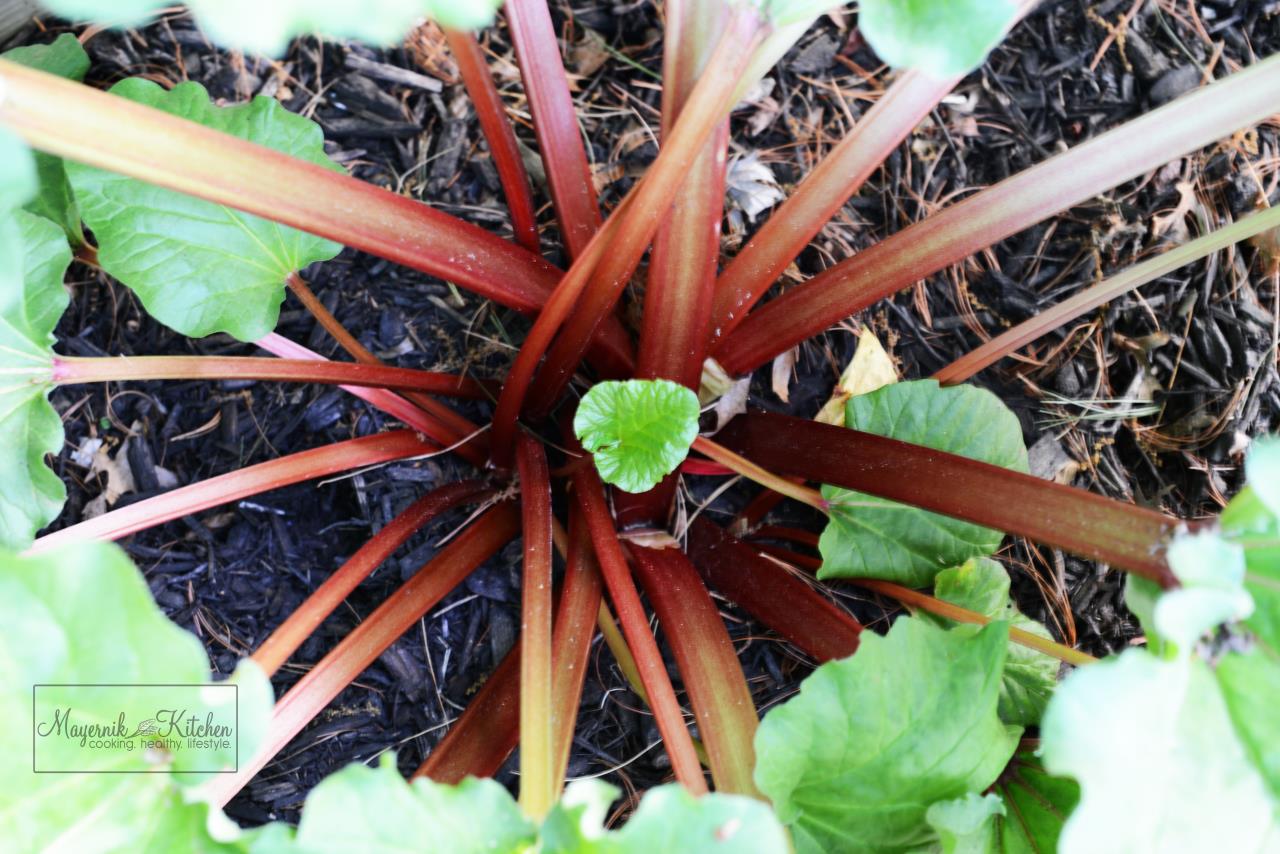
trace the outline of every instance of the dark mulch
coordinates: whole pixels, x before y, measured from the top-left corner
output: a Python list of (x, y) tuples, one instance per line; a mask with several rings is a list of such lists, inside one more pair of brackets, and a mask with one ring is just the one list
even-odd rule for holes
[[(1239, 486), (1242, 439), (1275, 428), (1280, 396), (1275, 356), (1278, 283), (1251, 252), (1235, 249), (1178, 272), (1052, 335), (976, 378), (1017, 412), (1042, 472), (1073, 465), (1075, 485), (1192, 517), (1215, 512)], [(1036, 13), (911, 137), (798, 261), (795, 279), (807, 276), (952, 201), (1165, 102), (1200, 81), (1280, 50), (1280, 4), (1273, 2), (1152, 2), (1061, 0)], [(452, 80), (446, 53), (430, 34), (390, 52), (303, 38), (278, 65), (212, 49), (186, 16), (172, 15), (140, 31), (97, 33), (88, 43), (98, 86), (139, 73), (166, 84), (195, 79), (228, 102), (263, 93), (322, 123), (331, 155), (364, 180), (387, 186), (500, 232), (508, 229), (496, 175), (461, 85)], [(1272, 121), (1053, 219), (859, 317), (887, 346), (907, 378), (927, 376), (985, 338), (1166, 244), (1249, 211), (1263, 196), (1280, 203), (1280, 124)], [(218, 671), (226, 673), (371, 534), (425, 489), (465, 476), (465, 466), (446, 456), (278, 491), (139, 534), (126, 544), (168, 614), (204, 639)], [(518, 550), (512, 545), (481, 569), (349, 687), (228, 809), (242, 823), (294, 817), (309, 787), (339, 766), (394, 748), (406, 773), (432, 748), (512, 641), (518, 628)], [(61, 390), (53, 397), (67, 423), (68, 449), (56, 463), (71, 495), (58, 527), (75, 522), (107, 483), (72, 461), (70, 451), (95, 438), (126, 463), (137, 487), (115, 506), (159, 493), (169, 477), (184, 483), (387, 426), (384, 416), (337, 390), (256, 383), (147, 383)], [(400, 364), (499, 376), (524, 321), (436, 281), (354, 252), (309, 272), (315, 290), (363, 343)], [(559, 4), (557, 9), (604, 203), (611, 206), (655, 155), (661, 33), (651, 4)], [(734, 119), (734, 156), (758, 155), (784, 188), (792, 186), (883, 89), (884, 75), (853, 29), (825, 18), (805, 36)], [(1122, 649), (1138, 632), (1121, 606), (1122, 577), (1107, 568), (1017, 542), (1004, 549), (1022, 608), (1092, 653)], [(583, 701), (570, 775), (603, 775), (640, 790), (663, 780), (669, 770), (652, 721), (597, 643)], [(82, 268), (74, 269), (75, 298), (58, 332), (70, 354), (245, 353), (251, 349), (220, 336), (191, 342), (149, 320), (128, 291)], [(282, 692), (426, 560), (466, 515), (460, 510), (430, 525), (351, 597), (274, 681)], [(856, 345), (853, 322), (801, 347), (786, 406), (773, 394), (767, 369), (753, 382), (752, 404), (808, 416), (815, 414)], [(789, 697), (810, 663), (726, 604), (723, 609), (761, 710)], [(500, 27), (486, 36), (496, 75), (517, 118), (525, 109), (510, 48)], [(280, 323), (281, 333), (332, 356), (335, 346), (290, 297)], [(848, 587), (831, 593), (873, 626), (893, 611), (890, 605)], [(723, 520), (750, 492), (739, 489), (703, 511)], [(751, 224), (735, 211), (726, 230), (730, 251)], [(396, 84), (380, 64), (428, 75)], [(46, 41), (53, 25), (20, 33), (14, 43)], [(817, 520), (787, 508), (779, 519), (812, 527)], [(553, 216), (543, 207), (544, 236), (554, 240)], [(705, 499), (712, 485), (692, 484), (690, 499)]]

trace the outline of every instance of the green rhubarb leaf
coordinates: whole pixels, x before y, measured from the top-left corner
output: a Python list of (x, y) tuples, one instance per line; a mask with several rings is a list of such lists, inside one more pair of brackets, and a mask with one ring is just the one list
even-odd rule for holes
[[(312, 263), (332, 258), (342, 249), (339, 244), (232, 209), (83, 164), (67, 162), (68, 173), (85, 219), (98, 241), (101, 267), (137, 293), (150, 315), (183, 334), (198, 337), (221, 331), (250, 342), (270, 332), (276, 324), (287, 275)], [(168, 91), (149, 81), (130, 77), (111, 88), (112, 93), (336, 171), (343, 170), (324, 155), (322, 133), (316, 124), (283, 108), (275, 99), (261, 96), (236, 107), (215, 107), (201, 85), (187, 82)]]
[[(218, 811), (190, 803), (171, 771), (181, 771), (182, 784), (199, 783), (215, 771), (235, 768), (238, 751), (206, 738), (196, 744), (168, 729), (169, 709), (182, 710), (178, 717), (226, 728), (244, 733), (262, 732), (269, 717), (271, 689), (262, 671), (252, 664), (237, 671), (238, 692), (211, 687), (207, 654), (199, 640), (167, 620), (155, 605), (144, 578), (116, 545), (88, 542), (29, 559), (0, 554), (0, 707), (0, 836), (12, 851), (58, 849), (78, 852), (231, 850), (219, 846), (236, 844), (240, 834)], [(239, 742), (240, 757), (248, 757), (256, 747), (252, 736)], [(106, 732), (73, 731), (72, 727), (106, 727)]]
[(1276, 824), (1276, 805), (1236, 733), (1213, 672), (1202, 662), (1190, 657), (1162, 660), (1141, 649), (1130, 649), (1119, 656), (1072, 672), (1055, 693), (1041, 727), (1042, 750), (1048, 771), (1075, 778), (1081, 786), (1081, 800), (1063, 828), (1059, 850), (1066, 853), (1104, 851), (1152, 852), (1247, 851), (1273, 850), (1280, 841), (1280, 828)]
[(1006, 806), (1006, 817), (996, 822), (1004, 852), (1056, 852), (1063, 824), (1079, 802), (1079, 785), (1071, 779), (1052, 776), (1046, 772), (1040, 759), (1030, 752), (1019, 752), (1001, 775), (996, 788)]
[(22, 140), (4, 127), (0, 125), (0, 214), (5, 214), (25, 204), (37, 192), (38, 180), (35, 165), (30, 151)]
[(574, 418), (574, 431), (586, 450), (594, 455), (595, 464), (603, 480), (628, 492), (641, 493), (652, 488), (683, 461), (697, 436), (699, 409), (697, 394), (681, 385), (667, 380), (630, 380), (598, 382), (582, 399)]
[(964, 797), (935, 803), (926, 812), (926, 821), (937, 832), (942, 854), (986, 854), (1000, 851), (998, 829), (998, 820), (1006, 814), (1004, 803), (999, 796), (970, 793)]
[(961, 75), (981, 65), (992, 48), (996, 46), (1017, 16), (1018, 7), (1015, 0), (860, 0), (858, 28), (881, 59), (896, 68), (913, 68), (939, 76)]
[(610, 805), (622, 792), (616, 787), (594, 780), (571, 783), (561, 800), (548, 815), (539, 834), (540, 850), (552, 854), (647, 854), (658, 851), (668, 854), (772, 854), (785, 854), (790, 850), (784, 830), (767, 805), (752, 798), (717, 793), (694, 798), (683, 786), (671, 784), (650, 789), (626, 825), (620, 831), (605, 831), (604, 824)]
[(780, 819), (790, 827), (798, 851), (906, 851), (934, 840), (925, 815), (932, 804), (986, 789), (996, 780), (1015, 748), (1021, 729), (1003, 725), (996, 712), (1002, 667), (1007, 653), (1007, 624), (998, 621), (975, 633), (949, 631), (917, 618), (899, 618), (884, 638), (867, 632), (856, 656), (822, 665), (803, 682), (798, 696), (767, 713), (756, 735), (756, 784), (772, 801)]
[[(935, 583), (935, 597), (994, 619), (1007, 621), (1012, 626), (1052, 641), (1052, 636), (1044, 626), (1021, 613), (1010, 599), (1010, 579), (1004, 566), (988, 558), (977, 558), (938, 574)], [(1037, 724), (1057, 683), (1060, 663), (1052, 657), (1012, 642), (1003, 670), (998, 707), (999, 716), (1005, 723), (1029, 726)], [(944, 618), (932, 618), (946, 626), (956, 625), (955, 631), (977, 632), (978, 626), (956, 624)]]
[(1268, 437), (1259, 440), (1251, 447), (1245, 461), (1246, 478), (1266, 507), (1274, 515), (1280, 516), (1280, 438)]
[(1132, 575), (1126, 580), (1126, 602), (1142, 623), (1152, 649), (1164, 655), (1190, 654), (1201, 637), (1218, 626), (1247, 618), (1254, 610), (1253, 599), (1244, 587), (1245, 569), (1244, 550), (1214, 530), (1178, 536), (1167, 549), (1168, 563), (1181, 585), (1174, 590), (1162, 591), (1155, 582)]
[[(37, 151), (34, 155), (39, 181), (39, 193), (25, 206), (28, 211), (48, 219), (59, 225), (75, 243), (84, 243), (79, 211), (61, 158)], [(76, 81), (83, 81), (91, 61), (77, 38), (65, 32), (50, 44), (19, 47), (0, 54), (0, 58)]]
[(1245, 654), (1228, 654), (1218, 664), (1215, 673), (1235, 731), (1252, 763), (1266, 781), (1273, 798), (1280, 802), (1280, 731), (1276, 726), (1276, 713), (1280, 706), (1280, 660), (1269, 650), (1256, 648)]
[[(881, 578), (914, 587), (930, 586), (939, 570), (960, 564), (970, 558), (990, 555), (1001, 545), (1002, 532), (861, 493), (824, 485), (822, 493), (831, 504), (829, 521), (819, 541), (823, 562), (819, 578), (852, 577)], [(895, 383), (847, 401), (845, 426), (1024, 472), (1028, 471), (1028, 460), (1018, 420), (992, 393), (969, 385), (941, 388), (935, 380)]]
[[(501, 0), (366, 0), (362, 3), (306, 0), (274, 0), (265, 4), (256, 0), (188, 0), (201, 26), (215, 42), (250, 52), (280, 55), (294, 36), (315, 32), (388, 46), (404, 36), (421, 16), (431, 17), (444, 26), (457, 29), (476, 29), (490, 25)], [(42, 0), (43, 4), (65, 18), (91, 19), (121, 26), (139, 24), (168, 4), (160, 0)]]
[(26, 548), (36, 531), (55, 519), (65, 502), (65, 486), (45, 462), (46, 454), (55, 454), (62, 448), (64, 435), (60, 417), (47, 399), (51, 387), (53, 331), (69, 300), (62, 281), (72, 255), (63, 231), (50, 221), (21, 210), (0, 211), (0, 434), (6, 438), (0, 450), (0, 548)]
[(1243, 623), (1275, 654), (1280, 654), (1280, 519), (1267, 508), (1252, 485), (1243, 490), (1228, 504), (1220, 518), (1220, 525), (1224, 536), (1244, 549), (1246, 575), (1245, 588), (1254, 601), (1254, 611)]
[(355, 850), (366, 853), (436, 850), (460, 854), (502, 854), (526, 851), (535, 840), (535, 829), (503, 786), (492, 779), (469, 778), (454, 786), (419, 778), (408, 783), (396, 769), (393, 754), (385, 753), (376, 769), (355, 763), (324, 779), (307, 796), (296, 836), (297, 850), (311, 854), (346, 854)]

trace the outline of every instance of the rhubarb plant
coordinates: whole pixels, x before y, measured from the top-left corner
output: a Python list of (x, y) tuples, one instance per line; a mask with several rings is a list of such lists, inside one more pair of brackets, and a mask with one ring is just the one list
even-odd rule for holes
[[(1169, 515), (1031, 477), (1018, 419), (989, 391), (951, 384), (1104, 299), (1276, 226), (1275, 211), (1259, 212), (1127, 270), (930, 379), (896, 383), (846, 400), (843, 426), (751, 411), (699, 436), (698, 377), (734, 380), (860, 309), (1079, 202), (1276, 114), (1280, 59), (1271, 56), (949, 206), (757, 306), (810, 240), (1031, 3), (865, 0), (857, 24), (872, 48), (903, 71), (735, 258), (719, 270), (729, 111), (815, 17), (834, 7), (825, 0), (692, 0), (667, 5), (659, 155), (609, 216), (602, 215), (547, 3), (510, 0), (505, 13), (567, 263), (551, 264), (516, 134), (474, 34), (492, 18), (494, 3), (382, 0), (371, 5), (192, 1), (193, 13), (216, 40), (271, 52), (300, 30), (392, 40), (425, 11), (439, 20), (477, 110), (511, 213), (511, 241), (405, 196), (358, 181), (325, 156), (320, 128), (269, 99), (215, 106), (201, 87), (124, 79), (106, 93), (82, 84), (88, 60), (73, 35), (0, 57), (0, 545), (28, 553), (0, 559), (7, 756), (23, 758), (29, 693), (40, 682), (208, 680), (199, 642), (161, 620), (139, 575), (115, 549), (97, 544), (272, 489), (367, 466), (454, 451), (480, 473), (419, 495), (263, 638), (237, 677), (246, 710), (241, 756), (115, 750), (105, 760), (156, 774), (50, 782), (16, 763), (3, 784), (25, 809), (0, 812), (6, 836), (24, 848), (305, 851), (438, 847), (463, 851), (1010, 851), (1159, 850), (1274, 847), (1278, 767), (1273, 726), (1280, 628), (1280, 446), (1259, 442), (1245, 463), (1250, 483), (1210, 529), (1187, 534)], [(58, 515), (65, 492), (46, 460), (64, 441), (49, 389), (71, 383), (238, 379), (336, 384), (407, 426), (256, 463), (32, 538)], [(342, 770), (312, 791), (297, 827), (234, 828), (220, 810), (378, 657), (517, 535), (522, 539), (521, 639), (408, 782), (390, 759)], [(442, 279), (532, 318), (500, 388), (471, 378), (384, 365), (327, 311), (299, 273), (346, 246)], [(991, 557), (1009, 534), (1129, 571), (1128, 602), (1147, 632), (1147, 646), (1103, 662), (1064, 646), (1012, 604), (1008, 572)], [(604, 829), (616, 789), (565, 777), (596, 625), (657, 727), (675, 782), (649, 790), (621, 830)], [(52, 351), (73, 245), (78, 259), (131, 288), (154, 318), (191, 337), (225, 331), (273, 356), (67, 358)], [(454, 537), (318, 661), (295, 661), (304, 642), (357, 586), (435, 517), (464, 505), (479, 505)], [(761, 717), (713, 592), (731, 600), (819, 664), (795, 696)], [(731, 476), (763, 487), (728, 529), (705, 515), (675, 513), (678, 479)], [(913, 610), (876, 635), (826, 598), (804, 570), (896, 600)], [(274, 333), (286, 285), (346, 354), (332, 361)], [(51, 0), (49, 8), (125, 26), (157, 12), (163, 3)], [(822, 534), (766, 524), (768, 509), (789, 499), (825, 516)], [(293, 660), (305, 674), (272, 706), (264, 677)], [(439, 398), (494, 399), (486, 421), (476, 424)], [(645, 278), (638, 331), (619, 309), (636, 274)], [(519, 745), (518, 798), (490, 779)], [(65, 683), (36, 715), (93, 697)], [(219, 768), (207, 781), (187, 762), (196, 757)]]

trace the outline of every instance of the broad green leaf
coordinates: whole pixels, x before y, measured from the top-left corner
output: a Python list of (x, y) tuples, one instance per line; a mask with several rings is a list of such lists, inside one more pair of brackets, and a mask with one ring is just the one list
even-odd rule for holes
[(1062, 831), (1060, 850), (1065, 853), (1106, 851), (1146, 852), (1263, 851), (1280, 844), (1280, 830), (1275, 824), (1275, 804), (1237, 736), (1212, 670), (1194, 658), (1162, 660), (1141, 649), (1130, 649), (1119, 656), (1071, 673), (1056, 692), (1041, 726), (1042, 749), (1048, 771), (1076, 778), (1081, 787), (1081, 800)]
[(469, 778), (456, 785), (446, 785), (420, 777), (409, 784), (396, 769), (393, 755), (387, 753), (376, 768), (353, 764), (322, 780), (306, 798), (296, 837), (297, 850), (312, 854), (343, 854), (437, 850), (460, 854), (501, 854), (525, 851), (535, 840), (535, 829), (505, 788), (492, 779)]
[(32, 155), (24, 141), (0, 125), (0, 214), (4, 214), (22, 206), (36, 193), (38, 185), (37, 173)]
[(926, 813), (926, 820), (937, 833), (943, 854), (983, 854), (1000, 851), (997, 821), (1006, 814), (1004, 803), (999, 796), (970, 793), (961, 798), (938, 802), (930, 806)]
[[(37, 151), (34, 155), (39, 179), (39, 192), (27, 206), (27, 210), (57, 223), (75, 243), (83, 243), (79, 212), (61, 158)], [(74, 35), (65, 32), (50, 44), (19, 47), (0, 54), (0, 58), (76, 81), (82, 81), (90, 65), (89, 57)]]
[[(935, 597), (994, 619), (1006, 621), (1012, 626), (1051, 640), (1052, 636), (1044, 626), (1021, 613), (1010, 599), (1010, 578), (1002, 564), (987, 558), (975, 558), (958, 567), (945, 570), (938, 574), (935, 583)], [(998, 712), (1003, 722), (1025, 726), (1037, 725), (1056, 685), (1060, 664), (1056, 659), (1016, 643), (1010, 643), (1001, 681)], [(956, 631), (976, 631), (978, 627), (956, 625)], [(945, 626), (955, 625), (952, 621), (932, 617)]]
[[(207, 655), (198, 639), (168, 621), (154, 604), (145, 580), (117, 546), (94, 542), (31, 558), (0, 555), (0, 702), (0, 834), (9, 851), (44, 850), (47, 846), (75, 852), (219, 850), (215, 842), (236, 843), (239, 831), (205, 806), (187, 806), (170, 770), (199, 768), (206, 773), (181, 774), (183, 782), (198, 783), (216, 768), (234, 768), (234, 751), (180, 742), (172, 751), (145, 747), (142, 737), (148, 721), (163, 724), (156, 702), (173, 702), (182, 717), (238, 723), (248, 731), (262, 731), (270, 714), (271, 687), (256, 666), (239, 670), (239, 707), (227, 708), (228, 690), (200, 689), (210, 678)], [(98, 734), (82, 748), (69, 726), (73, 725), (121, 726), (123, 736)], [(80, 773), (33, 773), (37, 759), (42, 771), (63, 769)], [(244, 757), (257, 746), (250, 741), (240, 745)], [(37, 732), (35, 724), (45, 728), (34, 756)]]
[(1126, 582), (1126, 600), (1143, 625), (1150, 642), (1152, 633), (1161, 642), (1172, 644), (1172, 653), (1189, 655), (1200, 638), (1221, 624), (1245, 619), (1254, 611), (1253, 599), (1244, 588), (1245, 562), (1243, 549), (1213, 530), (1177, 536), (1167, 550), (1169, 566), (1181, 585), (1175, 589), (1163, 592), (1154, 582), (1131, 575)]
[(1268, 437), (1259, 440), (1251, 447), (1245, 461), (1246, 478), (1264, 504), (1272, 514), (1280, 516), (1280, 438)]
[[(224, 331), (244, 341), (254, 341), (271, 331), (276, 324), (287, 275), (312, 263), (332, 258), (342, 249), (339, 244), (241, 212), (83, 164), (67, 162), (67, 170), (83, 215), (98, 241), (100, 266), (137, 293), (150, 315), (179, 332), (196, 337)], [(274, 99), (260, 96), (241, 106), (214, 107), (205, 89), (197, 83), (183, 83), (168, 92), (152, 82), (132, 77), (112, 86), (111, 93), (337, 171), (342, 169), (324, 155), (322, 133), (315, 123), (287, 111)]]
[(867, 632), (856, 656), (822, 665), (802, 683), (799, 695), (768, 713), (756, 734), (756, 784), (772, 801), (781, 821), (790, 827), (798, 851), (906, 851), (934, 839), (924, 815), (933, 803), (984, 790), (996, 780), (1015, 748), (1021, 729), (1003, 725), (996, 714), (1001, 669), (1007, 653), (1007, 624), (996, 622), (975, 633), (948, 631), (918, 618), (899, 618), (884, 638)]
[(1017, 7), (1015, 0), (860, 0), (858, 28), (881, 59), (897, 68), (913, 68), (941, 77), (962, 74), (981, 65), (992, 48), (996, 46), (1016, 17)]
[(649, 790), (628, 822), (618, 831), (606, 831), (603, 826), (610, 804), (622, 793), (615, 787), (596, 780), (571, 783), (561, 800), (547, 816), (539, 836), (540, 850), (553, 854), (701, 854), (714, 851), (724, 854), (786, 854), (789, 850), (785, 832), (767, 805), (752, 798), (717, 793), (695, 798), (682, 786), (669, 784)]
[(6, 438), (0, 449), (0, 548), (24, 548), (30, 544), (35, 532), (58, 516), (65, 500), (65, 486), (45, 462), (45, 455), (60, 452), (64, 437), (61, 419), (47, 399), (51, 387), (53, 331), (69, 299), (62, 280), (71, 259), (71, 250), (61, 229), (50, 221), (21, 210), (0, 212), (0, 434)]
[[(218, 43), (251, 52), (280, 55), (292, 37), (312, 32), (388, 45), (403, 37), (420, 17), (427, 16), (452, 29), (477, 29), (491, 24), (500, 0), (369, 0), (359, 3), (344, 0), (275, 0), (265, 3), (254, 0), (190, 0), (189, 4), (204, 30)], [(167, 4), (161, 0), (41, 0), (47, 7), (65, 17), (76, 19), (91, 19), (117, 25), (138, 24)]]
[(1220, 519), (1220, 523), (1224, 536), (1244, 548), (1246, 568), (1245, 588), (1254, 600), (1255, 608), (1253, 614), (1245, 620), (1245, 625), (1275, 654), (1280, 654), (1280, 519), (1266, 508), (1253, 486), (1249, 486), (1240, 492), (1226, 507)]
[(1251, 761), (1264, 777), (1274, 798), (1280, 801), (1280, 730), (1276, 725), (1276, 716), (1280, 706), (1280, 660), (1270, 651), (1256, 648), (1246, 654), (1228, 654), (1218, 664), (1215, 671), (1235, 731)]
[(628, 492), (641, 493), (652, 488), (683, 461), (697, 435), (699, 410), (698, 395), (681, 385), (667, 380), (603, 381), (592, 387), (581, 401), (574, 418), (574, 431), (586, 450), (594, 455), (595, 464), (603, 480)]
[(1062, 827), (1079, 800), (1079, 786), (1071, 779), (1052, 776), (1045, 771), (1040, 760), (1029, 752), (1019, 752), (1002, 774), (996, 787), (1006, 806), (1006, 817), (997, 823), (1003, 851), (1018, 854), (1057, 851)]
[[(858, 492), (823, 486), (823, 496), (831, 503), (830, 518), (819, 542), (823, 560), (819, 578), (864, 577), (885, 579), (916, 588), (931, 585), (938, 571), (996, 551), (1004, 535), (1000, 532)], [(971, 386), (940, 387), (934, 379), (894, 384), (850, 399), (846, 405), (846, 426), (852, 428), (1026, 472), (1029, 466), (1018, 419), (990, 392)]]

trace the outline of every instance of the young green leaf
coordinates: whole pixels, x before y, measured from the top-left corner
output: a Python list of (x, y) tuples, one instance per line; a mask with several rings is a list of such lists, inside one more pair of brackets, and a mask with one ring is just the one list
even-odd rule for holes
[[(420, 17), (429, 16), (444, 26), (456, 29), (474, 29), (489, 25), (501, 0), (366, 0), (362, 3), (318, 2), (311, 0), (274, 0), (264, 3), (253, 0), (190, 0), (187, 5), (191, 7), (203, 29), (218, 43), (250, 52), (277, 55), (282, 54), (292, 37), (313, 32), (381, 44), (391, 44), (402, 37)], [(75, 19), (90, 19), (120, 26), (138, 24), (167, 4), (162, 0), (41, 0), (47, 7), (64, 17)]]
[[(151, 315), (179, 332), (196, 337), (224, 331), (244, 341), (254, 341), (274, 329), (288, 274), (338, 254), (339, 244), (212, 203), (83, 164), (67, 162), (67, 170), (86, 223), (92, 228), (99, 245), (99, 261), (103, 269), (136, 292)], [(275, 99), (259, 96), (249, 103), (231, 107), (214, 107), (205, 89), (197, 83), (183, 83), (168, 91), (149, 81), (131, 77), (111, 88), (114, 94), (337, 171), (342, 168), (325, 157), (321, 129), (311, 121), (286, 111)]]
[[(39, 181), (39, 193), (27, 204), (26, 209), (59, 225), (75, 243), (83, 243), (80, 215), (61, 158), (37, 151), (34, 155)], [(89, 57), (74, 34), (64, 33), (50, 44), (19, 47), (0, 54), (0, 58), (76, 81), (82, 81), (90, 65)]]
[(422, 778), (407, 782), (396, 769), (393, 755), (387, 752), (376, 769), (355, 763), (324, 779), (307, 796), (296, 836), (297, 849), (308, 854), (345, 854), (352, 851), (381, 852), (421, 850), (424, 846), (437, 850), (470, 854), (517, 852), (526, 850), (535, 841), (535, 826), (525, 817), (508, 791), (493, 779), (468, 778), (454, 787)]
[[(939, 570), (995, 552), (1004, 536), (1001, 532), (857, 492), (823, 486), (823, 496), (831, 503), (830, 519), (819, 541), (823, 562), (819, 578), (850, 577), (881, 578), (914, 587), (930, 586)], [(1018, 419), (990, 392), (971, 386), (941, 387), (933, 380), (896, 383), (850, 399), (846, 405), (846, 427), (969, 457), (1024, 472), (1029, 468)]]
[(999, 851), (998, 819), (1006, 814), (1004, 803), (998, 795), (970, 793), (961, 798), (938, 802), (930, 806), (926, 813), (926, 820), (938, 835), (943, 854), (985, 854)]
[(46, 454), (57, 453), (63, 445), (62, 421), (47, 399), (51, 387), (53, 330), (69, 299), (62, 282), (72, 254), (63, 231), (48, 220), (20, 210), (0, 212), (0, 435), (7, 437), (0, 450), (0, 548), (26, 548), (37, 530), (56, 518), (65, 500), (65, 486), (45, 462)]
[(934, 836), (924, 817), (931, 804), (983, 790), (995, 781), (1015, 749), (1021, 729), (1003, 725), (996, 714), (1001, 672), (1008, 644), (1007, 624), (996, 622), (975, 633), (948, 631), (917, 618), (899, 618), (884, 638), (865, 632), (857, 655), (821, 666), (803, 682), (798, 696), (767, 713), (756, 735), (756, 784), (773, 802), (780, 819), (790, 827), (799, 852), (846, 850), (900, 851), (928, 843)]
[(1277, 840), (1276, 805), (1236, 734), (1213, 672), (1203, 662), (1187, 657), (1165, 661), (1141, 649), (1130, 649), (1119, 656), (1071, 673), (1055, 693), (1041, 727), (1042, 749), (1048, 771), (1073, 777), (1081, 784), (1081, 801), (1062, 830), (1061, 852), (1130, 851), (1263, 851)]
[(38, 180), (35, 165), (30, 151), (22, 140), (0, 125), (0, 214), (6, 214), (26, 203), (37, 192)]
[(1190, 654), (1201, 637), (1219, 625), (1244, 619), (1250, 616), (1254, 609), (1253, 599), (1244, 587), (1245, 567), (1244, 550), (1214, 530), (1176, 537), (1167, 550), (1169, 565), (1181, 584), (1177, 589), (1162, 592), (1154, 582), (1131, 575), (1126, 579), (1126, 602), (1139, 618), (1155, 648), (1169, 643), (1173, 654)]
[(1016, 0), (863, 0), (859, 5), (858, 28), (881, 59), (896, 68), (914, 68), (942, 78), (960, 74), (979, 67), (1015, 19), (1017, 8)]
[[(975, 558), (960, 566), (942, 571), (935, 580), (935, 597), (997, 620), (1007, 621), (1012, 626), (1048, 639), (1053, 637), (1043, 625), (1023, 615), (1010, 600), (1010, 578), (1002, 564), (987, 558)], [(1011, 644), (1003, 670), (998, 707), (999, 717), (1006, 723), (1028, 726), (1037, 725), (1056, 684), (1060, 665), (1056, 659), (1018, 644)], [(974, 632), (978, 629), (975, 625), (959, 625), (953, 630)], [(952, 621), (931, 617), (947, 627), (954, 625)]]
[(1072, 780), (1047, 774), (1039, 758), (1029, 752), (1019, 752), (1001, 775), (996, 787), (1006, 806), (1006, 818), (996, 822), (1005, 852), (1056, 852), (1063, 824), (1079, 802), (1079, 786)]
[(603, 480), (628, 492), (637, 493), (649, 490), (683, 461), (697, 436), (699, 409), (697, 395), (682, 385), (666, 380), (629, 380), (599, 382), (583, 397), (574, 418), (574, 431), (586, 450), (594, 455), (595, 464)]
[(1252, 485), (1242, 490), (1228, 505), (1220, 518), (1220, 525), (1224, 536), (1244, 549), (1246, 572), (1245, 587), (1255, 604), (1254, 613), (1243, 622), (1275, 654), (1280, 654), (1280, 519), (1267, 508)]
[(752, 798), (718, 793), (695, 798), (682, 786), (669, 784), (648, 790), (634, 814), (621, 830), (610, 832), (602, 827), (611, 803), (621, 794), (618, 788), (595, 780), (575, 782), (568, 787), (560, 803), (548, 814), (539, 837), (542, 851), (558, 854), (648, 854), (657, 850), (669, 854), (785, 854), (789, 849), (785, 831), (766, 804)]
[[(185, 743), (171, 751), (144, 747), (144, 724), (158, 721), (156, 694), (143, 685), (199, 685), (209, 682), (208, 660), (200, 641), (167, 620), (153, 602), (145, 580), (118, 547), (95, 542), (27, 559), (0, 554), (0, 693), (0, 724), (8, 741), (0, 756), (0, 836), (11, 850), (146, 851), (215, 850), (214, 829), (223, 842), (235, 842), (239, 831), (201, 805), (186, 806), (169, 773), (123, 773), (234, 767), (235, 749)], [(270, 715), (271, 689), (260, 669), (252, 666), (238, 670), (238, 704), (228, 691), (183, 692), (172, 700), (201, 722), (209, 715), (220, 725), (238, 722), (244, 756), (256, 749), (253, 733), (262, 731)], [(124, 736), (98, 734), (85, 748), (69, 727), (116, 724), (117, 716), (124, 725)], [(209, 773), (183, 773), (182, 783), (199, 783)], [(79, 773), (33, 773), (37, 758), (42, 770), (75, 771)], [(31, 753), (40, 728), (44, 727), (35, 756)]]

